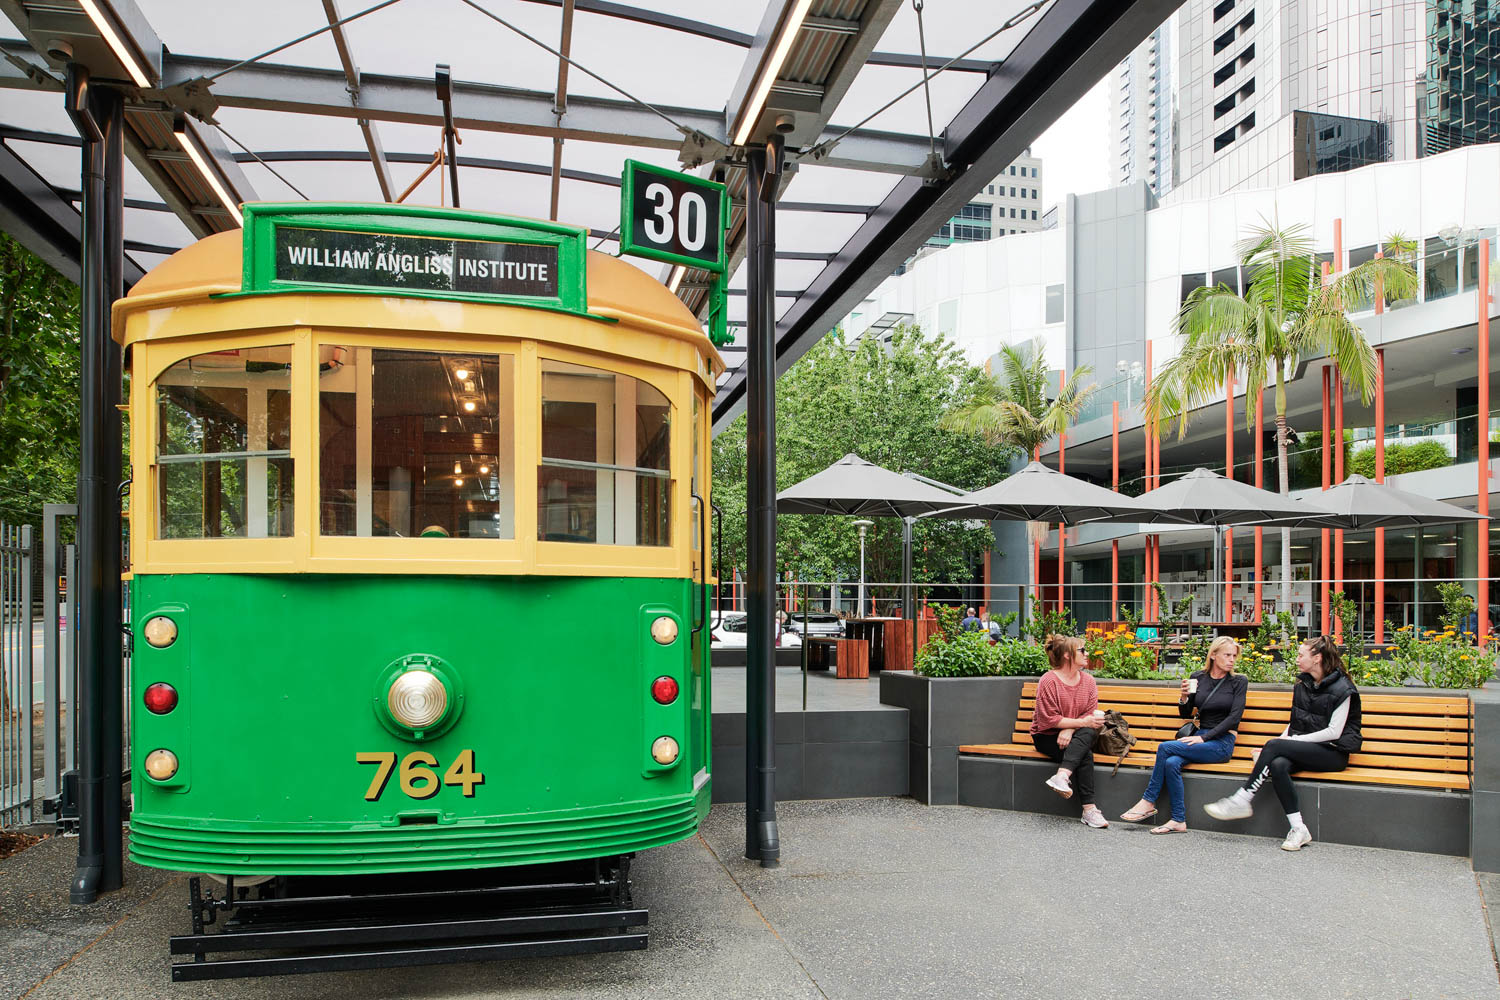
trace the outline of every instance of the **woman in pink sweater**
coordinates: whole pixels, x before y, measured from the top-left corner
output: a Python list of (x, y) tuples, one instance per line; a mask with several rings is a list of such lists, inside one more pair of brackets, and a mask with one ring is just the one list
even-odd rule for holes
[(1094, 802), (1093, 769), (1093, 743), (1103, 723), (1102, 713), (1096, 714), (1098, 700), (1097, 687), (1093, 677), (1084, 670), (1087, 660), (1083, 640), (1076, 637), (1053, 635), (1047, 639), (1046, 650), (1052, 669), (1043, 675), (1037, 687), (1031, 731), (1034, 747), (1061, 766), (1045, 783), (1066, 800), (1074, 795), (1074, 781), (1082, 806), (1081, 822), (1093, 828), (1107, 828), (1109, 824)]

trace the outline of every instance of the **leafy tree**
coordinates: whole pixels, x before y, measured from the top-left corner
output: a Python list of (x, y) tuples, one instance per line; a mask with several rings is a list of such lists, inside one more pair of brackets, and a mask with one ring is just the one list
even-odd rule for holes
[(0, 518), (17, 523), (39, 523), (43, 503), (71, 502), (75, 498), (79, 456), (79, 304), (77, 287), (9, 237), (0, 233)]
[[(1249, 283), (1243, 295), (1223, 285), (1196, 289), (1185, 301), (1174, 323), (1180, 342), (1179, 352), (1155, 375), (1145, 401), (1148, 418), (1179, 423), (1179, 436), (1185, 435), (1190, 411), (1219, 397), (1231, 375), (1250, 385), (1262, 385), (1268, 372), (1273, 373), (1279, 492), (1289, 493), (1285, 384), (1297, 357), (1329, 356), (1339, 365), (1343, 379), (1368, 404), (1375, 388), (1376, 354), (1347, 313), (1373, 302), (1377, 293), (1396, 300), (1415, 294), (1418, 280), (1410, 261), (1415, 244), (1396, 233), (1383, 244), (1385, 255), (1352, 267), (1323, 285), (1313, 242), (1305, 225), (1282, 229), (1264, 220), (1237, 247)], [(1291, 605), (1290, 530), (1282, 529), (1282, 606)], [(1246, 392), (1246, 424), (1253, 429), (1255, 393)]]
[[(1004, 477), (1013, 453), (1010, 449), (941, 427), (944, 416), (979, 399), (988, 380), (983, 370), (968, 363), (955, 345), (940, 338), (927, 338), (914, 326), (897, 327), (887, 347), (868, 337), (851, 345), (837, 332), (823, 339), (777, 381), (777, 489), (784, 489), (824, 469), (850, 452), (893, 471), (918, 473), (965, 490), (979, 489)], [(779, 515), (777, 569), (804, 580), (857, 579), (859, 556), (858, 533), (847, 518), (817, 515)], [(919, 583), (969, 578), (975, 560), (994, 544), (991, 530), (962, 521), (923, 517), (914, 524), (914, 579)], [(714, 502), (723, 510), (724, 575), (746, 563), (746, 422), (743, 415), (716, 437), (713, 444)], [(902, 524), (897, 518), (878, 518), (866, 539), (866, 580), (890, 582), (902, 579)]]

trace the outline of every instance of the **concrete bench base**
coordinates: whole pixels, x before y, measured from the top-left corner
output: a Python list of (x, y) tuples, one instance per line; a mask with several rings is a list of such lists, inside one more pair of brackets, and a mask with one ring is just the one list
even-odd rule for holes
[[(1298, 781), (1302, 815), (1316, 841), (1459, 856), (1470, 855), (1470, 794), (1456, 792)], [(957, 803), (984, 808), (1026, 811), (1077, 817), (1080, 803), (1061, 799), (1043, 783), (1057, 767), (1045, 761), (960, 755), (957, 762)], [(1194, 773), (1184, 770), (1189, 828), (1281, 838), (1287, 833), (1286, 819), (1271, 788), (1263, 788), (1257, 797), (1254, 816), (1244, 821), (1223, 824), (1203, 813), (1203, 805), (1228, 795), (1244, 781), (1242, 777)], [(1124, 767), (1111, 777), (1112, 764), (1095, 763), (1097, 802), (1113, 826), (1129, 826), (1116, 818), (1138, 801), (1150, 774), (1144, 768)], [(1163, 794), (1152, 826), (1169, 818), (1168, 800)]]

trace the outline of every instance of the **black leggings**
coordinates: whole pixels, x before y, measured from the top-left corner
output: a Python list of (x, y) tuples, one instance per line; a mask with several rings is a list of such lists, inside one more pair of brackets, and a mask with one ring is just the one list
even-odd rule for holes
[(1340, 771), (1348, 767), (1349, 755), (1326, 744), (1278, 738), (1268, 742), (1261, 751), (1257, 764), (1244, 787), (1254, 795), (1269, 775), (1284, 811), (1289, 814), (1300, 811), (1298, 796), (1290, 774), (1294, 771)]
[(1057, 741), (1058, 731), (1033, 733), (1033, 743), (1036, 749), (1061, 766), (1072, 771), (1071, 783), (1082, 803), (1092, 803), (1094, 799), (1094, 761), (1092, 749), (1098, 731), (1090, 727), (1084, 727), (1074, 731), (1071, 739), (1066, 747), (1059, 747)]

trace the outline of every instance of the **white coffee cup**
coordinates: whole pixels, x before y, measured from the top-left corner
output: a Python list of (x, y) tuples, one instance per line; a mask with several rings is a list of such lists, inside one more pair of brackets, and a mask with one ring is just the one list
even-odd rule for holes
[(1094, 718), (1101, 720), (1105, 717), (1105, 711), (1097, 709), (1093, 711)]
[(1187, 693), (1191, 695), (1195, 694), (1198, 688), (1198, 678), (1189, 678), (1187, 681)]

